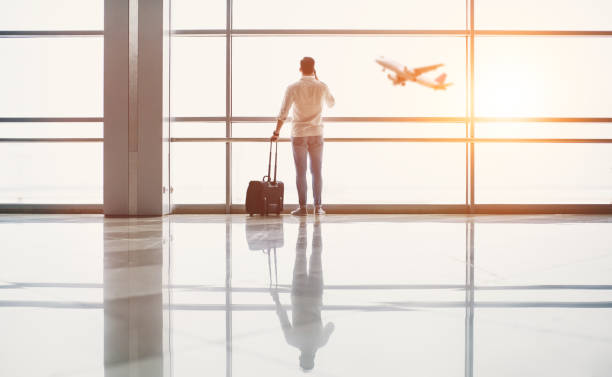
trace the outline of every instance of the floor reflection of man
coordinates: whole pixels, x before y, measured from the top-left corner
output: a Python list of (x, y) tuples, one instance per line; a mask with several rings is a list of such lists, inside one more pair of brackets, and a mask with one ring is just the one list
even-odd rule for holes
[(306, 259), (307, 239), (307, 221), (301, 221), (299, 227), (291, 293), (292, 311), (292, 324), (289, 320), (287, 313), (281, 304), (277, 292), (273, 291), (272, 295), (276, 305), (276, 311), (279, 317), (286, 341), (291, 345), (299, 349), (301, 353), (299, 358), (300, 366), (305, 371), (312, 370), (314, 366), (314, 360), (317, 350), (325, 345), (334, 330), (334, 324), (330, 322), (324, 326), (321, 317), (323, 289), (323, 280), (321, 256), (322, 252), (321, 227), (320, 222), (315, 222), (312, 241), (312, 252), (308, 264)]

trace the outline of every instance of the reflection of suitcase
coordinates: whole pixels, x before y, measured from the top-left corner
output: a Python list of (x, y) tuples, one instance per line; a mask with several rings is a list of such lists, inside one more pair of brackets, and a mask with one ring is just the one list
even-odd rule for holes
[[(277, 260), (276, 255), (276, 249), (284, 247), (284, 235), (282, 219), (275, 219), (265, 220), (253, 218), (254, 219), (247, 219), (245, 230), (248, 246), (250, 250), (260, 250), (265, 254), (267, 254), (269, 275), (269, 287), (278, 286)], [(274, 264), (274, 270), (275, 284), (272, 274), (272, 264)]]
[[(264, 220), (256, 218), (251, 219), (247, 219), (245, 230), (248, 246), (250, 250), (266, 250), (276, 248), (282, 248), (284, 245), (284, 238), (283, 223), (281, 219), (275, 220), (277, 219)], [(269, 222), (273, 220), (275, 222)]]
[(283, 210), (284, 188), (284, 183), (276, 180), (277, 171), (278, 142), (276, 142), (275, 155), (275, 161), (274, 180), (271, 179), (272, 141), (270, 147), (268, 170), (268, 175), (264, 176), (262, 181), (250, 181), (247, 192), (246, 201), (246, 211), (249, 215), (258, 214), (265, 215), (272, 213), (280, 214)]
[[(275, 247), (272, 251), (268, 250), (267, 255), (268, 253), (268, 257), (269, 279), (269, 288), (275, 287), (277, 291), (278, 289), (278, 275), (277, 264), (276, 249)], [(274, 278), (273, 280), (272, 273), (272, 266), (271, 255), (270, 257), (271, 251), (273, 254), (274, 274)]]
[[(278, 287), (278, 274), (276, 264), (276, 248), (282, 248), (285, 242), (285, 236), (283, 230), (283, 223), (282, 218), (261, 219), (257, 218), (246, 218), (245, 231), (248, 245), (250, 250), (259, 250), (268, 255), (268, 273), (270, 277), (270, 289), (274, 284)], [(273, 283), (272, 272), (272, 264), (274, 264), (274, 275), (277, 283)]]

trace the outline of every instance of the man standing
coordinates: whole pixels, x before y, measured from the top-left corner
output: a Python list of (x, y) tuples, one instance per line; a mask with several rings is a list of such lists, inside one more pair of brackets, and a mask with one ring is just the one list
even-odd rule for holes
[(289, 110), (293, 106), (293, 114), (291, 138), (296, 171), (296, 181), (299, 199), (299, 208), (292, 211), (292, 215), (301, 216), (307, 216), (307, 181), (306, 177), (307, 163), (307, 154), (310, 158), (310, 164), (313, 186), (313, 194), (315, 209), (313, 214), (318, 215), (326, 214), (321, 205), (322, 179), (322, 159), (324, 139), (323, 134), (323, 125), (321, 121), (321, 116), (324, 100), (328, 107), (334, 107), (335, 101), (326, 84), (318, 80), (316, 73), (314, 59), (310, 57), (304, 57), (300, 62), (301, 79), (287, 88), (278, 118), (276, 128), (271, 139), (273, 142), (278, 139), (281, 128), (287, 117)]

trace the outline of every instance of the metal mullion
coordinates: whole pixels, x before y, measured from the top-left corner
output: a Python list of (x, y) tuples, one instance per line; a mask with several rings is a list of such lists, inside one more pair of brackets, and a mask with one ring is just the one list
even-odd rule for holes
[(81, 122), (85, 123), (90, 122), (101, 123), (105, 122), (103, 117), (0, 117), (0, 123), (32, 123), (41, 122), (50, 123), (54, 122), (58, 123)]
[(285, 35), (367, 35), (429, 35), (456, 36), (465, 36), (465, 30), (447, 30), (441, 29), (417, 30), (419, 29), (412, 30), (400, 29), (396, 30), (392, 29), (235, 29), (231, 32), (235, 35), (276, 35), (280, 36)]
[[(465, 40), (465, 80), (466, 84), (465, 89), (465, 111), (464, 115), (465, 137), (469, 137), (469, 92), (470, 88), (468, 84), (469, 82), (469, 34), (468, 35), (469, 9), (468, 0), (465, 0), (465, 29), (466, 33)], [(465, 172), (464, 170), (465, 178), (465, 206), (469, 204), (470, 183), (469, 176), (469, 170), (470, 162), (469, 155), (470, 147), (467, 142), (465, 145)]]
[[(469, 37), (470, 41), (469, 46), (470, 78), (469, 82), (470, 88), (470, 111), (469, 115), (470, 121), (469, 137), (474, 139), (475, 135), (475, 116), (474, 91), (475, 87), (474, 74), (475, 71), (474, 66), (475, 48), (474, 44), (475, 40), (474, 4), (474, 0), (470, 0), (469, 16), (470, 26), (470, 30)], [(474, 160), (475, 156), (475, 145), (472, 141), (469, 145), (470, 149), (469, 158), (469, 200), (468, 204), (471, 209), (475, 203), (475, 164)]]
[[(232, 47), (233, 7), (233, 0), (226, 0), (226, 27), (225, 31), (226, 45), (226, 111), (225, 116), (226, 134), (226, 138), (232, 138), (232, 125), (231, 121), (232, 113)], [(232, 176), (232, 143), (228, 141), (226, 144), (226, 155), (225, 161), (226, 165), (225, 194), (225, 202), (226, 214), (229, 214), (231, 210), (232, 198)]]
[[(462, 214), (583, 214), (612, 214), (612, 204), (477, 204), (471, 207), (464, 204), (410, 204), (406, 203), (390, 204), (370, 204), (341, 203), (326, 205), (326, 211), (331, 214)], [(174, 214), (219, 214), (225, 212), (224, 204), (177, 204), (174, 209)], [(232, 204), (230, 213), (237, 214), (245, 214), (245, 204)], [(284, 213), (288, 213), (295, 203), (286, 203)]]
[(612, 36), (612, 31), (608, 30), (587, 31), (577, 30), (475, 30), (475, 34), (479, 36)]
[(63, 142), (61, 143), (68, 142), (70, 143), (75, 142), (102, 142), (105, 140), (102, 138), (0, 138), (0, 143), (58, 143)]
[(494, 122), (507, 123), (612, 123), (612, 118), (608, 117), (474, 117), (476, 122), (490, 123)]
[[(172, 84), (172, 40), (171, 36), (172, 32), (172, 0), (169, 0), (168, 7), (168, 29), (170, 34), (168, 37), (168, 79), (167, 83), (168, 87), (168, 108), (168, 139), (163, 141), (168, 143), (168, 155), (163, 157), (168, 159), (168, 179), (169, 191), (168, 196), (169, 214), (172, 214), (173, 210), (173, 192), (174, 192), (172, 176), (172, 149), (173, 147), (171, 142), (173, 125), (174, 120), (173, 119), (171, 110), (173, 105), (171, 92)], [(163, 119), (164, 123), (167, 119)]]
[[(323, 121), (333, 123), (356, 122), (367, 123), (371, 122), (410, 123), (463, 123), (470, 118), (468, 113), (468, 117), (323, 117)], [(612, 117), (478, 117), (474, 116), (474, 122), (503, 123), (612, 123)], [(103, 118), (0, 118), (0, 123), (5, 122), (50, 122), (54, 121), (61, 122), (102, 122)], [(187, 117), (171, 117), (172, 122), (225, 122), (227, 118), (224, 116), (197, 117)], [(242, 123), (275, 122), (277, 117), (252, 116), (237, 116), (231, 118), (231, 123)]]
[[(231, 29), (230, 34), (236, 36), (248, 36), (252, 35), (271, 36), (298, 35), (362, 35), (366, 36), (387, 35), (429, 35), (452, 36), (470, 36), (470, 31), (463, 30), (425, 29), (421, 30), (393, 29)], [(515, 29), (497, 30), (480, 30), (474, 29), (475, 35), (480, 36), (612, 36), (612, 30), (519, 30)], [(227, 35), (226, 29), (179, 29), (172, 32), (173, 35), (182, 36), (202, 36)], [(55, 34), (60, 35), (70, 35), (71, 32), (38, 32), (0, 31), (0, 35), (45, 35), (44, 33), (51, 35)], [(98, 35), (96, 31), (76, 31), (82, 35)]]
[[(425, 123), (465, 123), (465, 117), (322, 117), (323, 121), (328, 122), (377, 122), (412, 123), (416, 122)], [(226, 117), (173, 117), (171, 121), (178, 122), (222, 122), (226, 120)], [(276, 122), (277, 117), (257, 117), (237, 116), (230, 119), (232, 123), (246, 123), (269, 122)]]
[[(234, 36), (253, 36), (261, 35), (274, 36), (297, 35), (363, 35), (367, 36), (384, 35), (430, 35), (453, 36), (465, 36), (465, 30), (448, 30), (440, 29), (422, 30), (364, 29), (231, 29), (230, 34)], [(173, 35), (197, 36), (200, 35), (204, 36), (209, 35), (222, 35), (227, 34), (227, 29), (183, 29), (173, 31)]]
[(170, 35), (183, 36), (216, 36), (223, 35), (223, 36), (227, 35), (227, 28), (223, 29), (177, 29), (172, 31)]
[(174, 122), (226, 122), (227, 118), (226, 116), (221, 116), (223, 117), (171, 117), (171, 121)]
[(25, 213), (52, 214), (62, 213), (63, 214), (103, 214), (103, 204), (56, 204), (48, 203), (30, 204), (18, 203), (20, 204), (8, 203), (0, 203), (0, 213), (5, 214)]
[[(531, 138), (483, 138), (467, 137), (465, 138), (326, 138), (325, 142), (375, 142), (406, 143), (467, 143), (471, 144), (478, 143), (506, 143), (510, 144), (517, 143), (554, 144), (612, 144), (612, 139), (589, 139)], [(226, 143), (247, 142), (269, 142), (270, 138), (251, 138), (247, 137), (239, 138), (191, 138), (186, 137), (182, 138), (172, 138), (171, 142), (222, 142)], [(280, 138), (278, 142), (289, 142), (290, 138)], [(19, 139), (22, 140), (31, 140), (29, 139)]]
[(103, 36), (105, 31), (101, 30), (22, 30), (0, 30), (0, 37), (59, 37), (86, 36)]
[[(321, 119), (325, 122), (391, 122), (398, 123), (407, 122), (434, 123), (462, 123), (465, 121), (465, 117), (324, 117)], [(233, 117), (231, 122), (276, 122), (276, 117)]]
[[(430, 35), (453, 36), (468, 36), (471, 34), (463, 30), (425, 29), (421, 30), (389, 29), (231, 29), (229, 35), (236, 35), (318, 35)], [(474, 30), (476, 36), (612, 36), (612, 30), (509, 30)], [(0, 30), (0, 37), (25, 37), (100, 36), (104, 36), (104, 30)], [(172, 35), (185, 36), (227, 35), (228, 33), (227, 29), (181, 29), (172, 31)]]

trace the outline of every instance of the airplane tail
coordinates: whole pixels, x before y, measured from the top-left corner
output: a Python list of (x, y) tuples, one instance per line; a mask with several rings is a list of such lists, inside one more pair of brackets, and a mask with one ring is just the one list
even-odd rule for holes
[(445, 80), (447, 75), (445, 74), (447, 73), (443, 73), (434, 80), (440, 85), (444, 85)]

